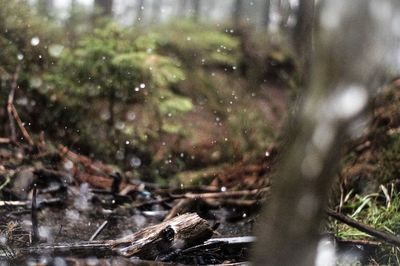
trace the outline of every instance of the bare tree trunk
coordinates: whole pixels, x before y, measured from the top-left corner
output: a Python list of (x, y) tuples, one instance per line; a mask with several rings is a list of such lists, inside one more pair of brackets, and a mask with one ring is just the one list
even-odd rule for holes
[(95, 11), (96, 15), (102, 16), (105, 17), (111, 17), (112, 15), (113, 0), (95, 0), (94, 3)]
[(161, 0), (153, 0), (152, 5), (152, 23), (156, 23), (160, 21), (160, 13), (163, 3), (163, 1)]
[(293, 38), (293, 43), (299, 60), (300, 78), (300, 83), (303, 88), (307, 87), (307, 82), (306, 78), (309, 77), (310, 70), (311, 66), (312, 57), (313, 41), (313, 32), (314, 10), (315, 5), (314, 0), (300, 0), (298, 9), (297, 14), (297, 22)]
[(235, 0), (233, 10), (232, 16), (232, 20), (234, 23), (234, 25), (236, 28), (239, 27), (242, 19), (243, 13), (243, 0)]
[(264, 0), (264, 8), (262, 24), (267, 30), (270, 22), (270, 14), (271, 4), (271, 0)]
[[(321, 13), (332, 16), (336, 20), (321, 18), (316, 45), (316, 54), (313, 64), (310, 88), (292, 127), (289, 129), (288, 136), (289, 141), (282, 164), (273, 183), (271, 200), (267, 209), (262, 212), (256, 233), (258, 240), (253, 256), (254, 265), (297, 265), (302, 266), (315, 265), (317, 244), (319, 239), (319, 229), (323, 219), (329, 192), (346, 138), (351, 124), (363, 114), (369, 101), (369, 95), (376, 90), (382, 79), (389, 62), (394, 59), (385, 55), (391, 48), (394, 55), (399, 52), (397, 36), (386, 26), (395, 18), (378, 16), (376, 18), (371, 15), (371, 4), (374, 0), (332, 0), (326, 2)], [(386, 1), (390, 5), (389, 9), (400, 18), (397, 0)], [(388, 61), (381, 61), (384, 57)]]
[(73, 47), (75, 44), (77, 34), (76, 30), (77, 22), (77, 0), (71, 0), (69, 14), (68, 20), (67, 20), (66, 25), (67, 35), (70, 43)]
[(108, 121), (109, 131), (109, 137), (114, 137), (114, 132), (115, 132), (114, 128), (115, 122), (115, 108), (116, 96), (115, 89), (112, 88), (109, 93), (108, 100), (108, 108), (109, 114), (110, 116)]
[(193, 17), (196, 21), (199, 20), (200, 16), (201, 8), (201, 0), (192, 0), (193, 16)]
[(287, 28), (290, 15), (292, 11), (292, 8), (289, 0), (279, 0), (278, 4), (280, 5), (278, 6), (280, 17), (281, 17), (279, 25), (282, 32), (287, 32)]
[(180, 0), (179, 3), (179, 5), (177, 11), (177, 16), (184, 17), (186, 17), (187, 14), (188, 0)]
[(47, 16), (47, 17), (51, 16), (51, 12), (53, 8), (53, 0), (37, 0), (37, 5), (38, 13), (43, 16)]
[(144, 8), (145, 8), (144, 4), (144, 0), (139, 0), (138, 2), (137, 9), (137, 13), (136, 20), (135, 22), (140, 25), (141, 24), (143, 24), (144, 18)]

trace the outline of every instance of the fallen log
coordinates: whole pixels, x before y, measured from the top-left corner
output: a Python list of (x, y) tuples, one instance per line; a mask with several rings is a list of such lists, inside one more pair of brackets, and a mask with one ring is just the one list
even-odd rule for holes
[(39, 245), (19, 250), (19, 256), (25, 256), (27, 255), (34, 256), (46, 254), (56, 256), (66, 255), (95, 256), (101, 257), (109, 255), (119, 255), (125, 257), (130, 257), (134, 256), (141, 259), (154, 260), (161, 256), (172, 252), (178, 249), (184, 249), (198, 245), (211, 238), (213, 231), (207, 221), (201, 218), (196, 213), (189, 213), (174, 218), (156, 225), (150, 226), (128, 236), (115, 240), (96, 241), (67, 244)]

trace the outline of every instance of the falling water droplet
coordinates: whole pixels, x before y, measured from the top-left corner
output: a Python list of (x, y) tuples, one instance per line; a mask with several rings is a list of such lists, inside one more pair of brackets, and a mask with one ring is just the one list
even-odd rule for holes
[(32, 38), (30, 43), (31, 43), (32, 46), (37, 46), (40, 42), (40, 41), (39, 37), (36, 36)]

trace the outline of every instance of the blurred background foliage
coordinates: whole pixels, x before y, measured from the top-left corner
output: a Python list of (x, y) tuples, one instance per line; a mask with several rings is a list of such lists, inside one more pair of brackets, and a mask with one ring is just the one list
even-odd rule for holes
[[(294, 88), (295, 63), (288, 46), (278, 46), (280, 35), (275, 33), (276, 39), (264, 38), (267, 29), (261, 20), (257, 23), (265, 28), (261, 30), (245, 21), (245, 15), (232, 10), (232, 15), (219, 23), (205, 23), (196, 9), (175, 7), (181, 18), (167, 18), (154, 7), (136, 6), (137, 14), (125, 16), (134, 18), (133, 25), (121, 20), (108, 5), (113, 1), (95, 1), (93, 8), (85, 2), (72, 1), (63, 13), (56, 8), (58, 1), (10, 1), (0, 0), (0, 48), (1, 105), (5, 106), (11, 83), (18, 65), (23, 68), (18, 78), (16, 101), (17, 108), (28, 129), (35, 134), (42, 132), (53, 145), (64, 144), (81, 153), (113, 163), (125, 170), (131, 170), (135, 176), (150, 180), (170, 177), (181, 171), (223, 164), (227, 162), (254, 161), (263, 157), (268, 147), (275, 142), (285, 114), (278, 106), (286, 103), (288, 89)], [(263, 90), (265, 86), (275, 87), (279, 94), (286, 95), (270, 110), (264, 110), (263, 104), (270, 98)], [(6, 113), (3, 109), (0, 113), (4, 126), (0, 132), (5, 137), (9, 132)], [(202, 12), (209, 7), (203, 4)], [(152, 9), (153, 15), (148, 14), (148, 9)]]

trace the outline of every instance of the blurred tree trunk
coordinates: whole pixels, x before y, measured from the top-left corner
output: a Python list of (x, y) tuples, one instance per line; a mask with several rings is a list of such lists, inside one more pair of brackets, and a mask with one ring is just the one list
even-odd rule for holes
[(232, 18), (233, 23), (234, 21), (234, 25), (237, 29), (239, 27), (242, 20), (243, 12), (243, 0), (235, 0), (233, 9)]
[(278, 4), (278, 8), (280, 16), (280, 21), (279, 25), (282, 32), (287, 32), (287, 27), (289, 18), (292, 11), (291, 5), (289, 0), (279, 0)]
[(95, 0), (94, 3), (95, 11), (96, 15), (98, 15), (104, 17), (111, 17), (112, 15), (113, 0)]
[(297, 23), (295, 29), (293, 37), (293, 42), (296, 53), (299, 60), (300, 79), (300, 83), (303, 88), (307, 87), (307, 81), (306, 79), (309, 75), (311, 64), (312, 59), (313, 41), (313, 33), (314, 11), (315, 5), (314, 0), (300, 0), (298, 10), (296, 15), (297, 19)]
[(51, 16), (51, 12), (53, 8), (53, 0), (37, 0), (37, 8), (38, 12), (40, 15), (49, 17)]
[(192, 0), (193, 16), (193, 18), (197, 21), (199, 20), (201, 13), (200, 15), (201, 9), (201, 0)]
[(271, 0), (264, 0), (264, 8), (262, 24), (267, 30), (270, 22), (270, 14), (271, 4)]
[(71, 46), (74, 46), (75, 44), (77, 33), (76, 34), (77, 20), (77, 0), (71, 0), (69, 12), (69, 16), (67, 21), (66, 24), (67, 33), (69, 41)]
[(161, 0), (153, 0), (152, 5), (152, 23), (158, 23), (160, 21), (161, 11), (163, 3), (163, 1)]
[[(267, 208), (261, 213), (255, 233), (258, 239), (253, 254), (253, 265), (293, 265), (304, 266), (315, 265), (319, 233), (323, 219), (330, 189), (339, 163), (341, 152), (353, 123), (363, 116), (369, 101), (369, 97), (380, 86), (389, 65), (389, 61), (381, 61), (385, 58), (389, 58), (386, 53), (393, 49), (392, 54), (398, 54), (398, 35), (394, 35), (387, 26), (394, 19), (389, 16), (373, 18), (371, 10), (372, 0), (329, 0), (322, 7), (321, 13), (336, 19), (327, 21), (321, 18), (315, 40), (315, 56), (313, 63), (309, 90), (287, 131), (287, 141), (282, 162), (273, 183), (272, 196)], [(385, 1), (391, 5), (388, 10), (398, 9), (391, 14), (400, 14), (397, 0)]]
[(144, 0), (139, 0), (138, 3), (137, 8), (137, 12), (136, 20), (135, 22), (140, 25), (141, 24), (143, 24), (144, 20), (144, 6), (145, 8), (144, 3), (145, 5)]
[(177, 11), (177, 16), (182, 17), (186, 17), (187, 13), (188, 6), (189, 2), (188, 0), (180, 0), (179, 3)]
[(115, 108), (116, 96), (115, 89), (111, 89), (109, 93), (108, 100), (108, 108), (109, 114), (110, 116), (108, 121), (109, 131), (109, 137), (114, 137), (114, 132), (115, 132), (114, 128), (115, 122)]

